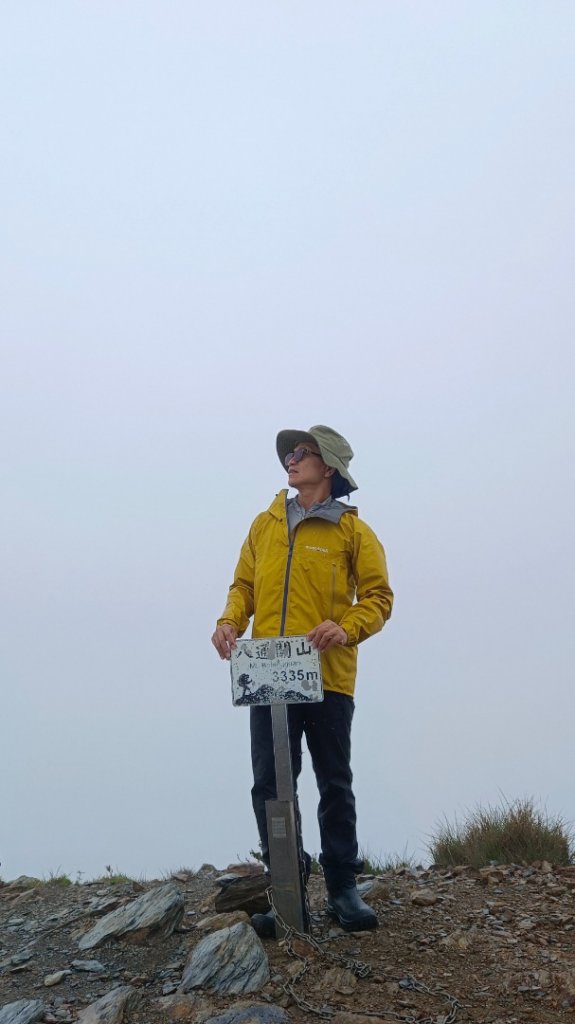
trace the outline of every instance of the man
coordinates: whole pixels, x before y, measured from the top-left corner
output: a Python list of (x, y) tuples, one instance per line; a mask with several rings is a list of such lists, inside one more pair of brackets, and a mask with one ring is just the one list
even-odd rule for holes
[[(277, 435), (276, 450), (297, 496), (289, 498), (287, 489), (280, 492), (267, 510), (256, 517), (244, 542), (223, 614), (211, 639), (221, 658), (228, 659), (253, 614), (253, 637), (303, 634), (321, 653), (324, 702), (288, 706), (288, 716), (294, 781), (301, 771), (301, 738), (305, 734), (320, 794), (318, 813), (321, 843), (321, 861), (328, 893), (328, 911), (347, 930), (363, 930), (377, 927), (377, 915), (359, 897), (355, 877), (364, 867), (358, 856), (355, 803), (350, 764), (350, 739), (358, 644), (381, 629), (391, 613), (393, 595), (388, 583), (384, 549), (371, 528), (358, 517), (356, 508), (337, 500), (358, 488), (348, 469), (353, 452), (346, 439), (328, 426), (316, 425), (307, 431), (283, 430)], [(256, 706), (250, 709), (253, 776), (252, 800), (265, 864), (270, 867), (265, 802), (277, 798), (270, 707)], [(252, 922), (260, 934), (274, 934), (273, 916), (255, 914)]]

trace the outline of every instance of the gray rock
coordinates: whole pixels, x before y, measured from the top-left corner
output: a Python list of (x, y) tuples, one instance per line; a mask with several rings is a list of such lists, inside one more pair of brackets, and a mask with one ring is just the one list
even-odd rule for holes
[(225, 881), (225, 876), (218, 879), (218, 883), (221, 888), (214, 901), (214, 907), (218, 913), (222, 913), (237, 910), (243, 910), (250, 916), (255, 913), (264, 913), (268, 911), (270, 906), (266, 891), (270, 883), (262, 871), (255, 871), (248, 875), (240, 876), (236, 875), (228, 876), (229, 881)]
[(48, 916), (46, 920), (50, 923), (58, 924), (61, 922), (65, 922), (69, 915), (69, 911), (67, 909), (63, 909), (59, 911)]
[(438, 901), (438, 897), (433, 891), (423, 889), (412, 892), (411, 897), (411, 903), (416, 906), (427, 907), (433, 906)]
[(251, 926), (244, 923), (239, 923), (231, 927), (214, 932), (201, 941), (194, 950), (185, 968), (180, 988), (184, 993), (196, 988), (203, 988), (220, 993), (239, 994), (255, 992), (261, 989), (269, 980), (270, 975), (268, 959), (262, 944)]
[(377, 901), (388, 901), (391, 896), (391, 891), (389, 885), (385, 884), (381, 879), (373, 879), (358, 886), (358, 892), (370, 905)]
[(106, 970), (105, 966), (96, 960), (82, 960), (78, 959), (71, 962), (71, 966), (74, 970), (82, 972), (100, 973)]
[(230, 911), (232, 912), (212, 915), (204, 918), (197, 922), (196, 927), (198, 930), (209, 931), (214, 931), (229, 927), (242, 922), (249, 923), (249, 916), (243, 911)]
[(90, 900), (87, 907), (87, 913), (94, 916), (100, 916), (112, 911), (122, 904), (122, 897), (118, 894), (110, 896), (107, 892), (102, 896), (99, 892), (96, 897)]
[(30, 876), (22, 875), (17, 878), (7, 883), (6, 888), (7, 891), (20, 891), (26, 889), (38, 887), (42, 884), (40, 879)]
[(77, 1018), (77, 1024), (119, 1024), (123, 1020), (125, 1011), (131, 1009), (138, 1000), (138, 993), (132, 986), (121, 986), (111, 991), (84, 1009)]
[(344, 967), (339, 967), (335, 966), (325, 971), (319, 985), (322, 991), (333, 994), (335, 992), (345, 995), (352, 995), (357, 985), (357, 980), (352, 971)]
[(30, 966), (29, 962), (33, 957), (33, 953), (28, 950), (22, 950), (8, 957), (0, 962), (0, 973), (9, 968), (10, 973), (16, 973), (28, 969)]
[(197, 993), (187, 994), (178, 992), (171, 995), (163, 996), (155, 1001), (162, 1014), (161, 1021), (165, 1022), (190, 1021), (203, 1021), (211, 1011), (206, 999)]
[(180, 923), (184, 912), (184, 901), (183, 896), (175, 884), (169, 883), (154, 888), (130, 903), (117, 909), (100, 920), (98, 924), (80, 939), (78, 945), (81, 950), (91, 949), (113, 938), (128, 937), (133, 941), (143, 941), (152, 933), (157, 933), (159, 937), (168, 937)]
[(33, 1024), (41, 1019), (44, 1015), (46, 1011), (46, 1007), (41, 1000), (29, 1000), (24, 999), (4, 1005), (0, 1009), (0, 1024)]
[(66, 977), (72, 973), (72, 971), (67, 969), (61, 970), (46, 976), (44, 979), (44, 985), (49, 988), (58, 984)]
[(372, 889), (375, 879), (373, 875), (372, 877), (365, 880), (357, 884), (357, 891), (362, 897)]
[(232, 1009), (217, 1016), (205, 1021), (204, 1024), (288, 1024), (289, 1018), (285, 1011), (277, 1006), (269, 1005), (255, 1005), (248, 1007)]

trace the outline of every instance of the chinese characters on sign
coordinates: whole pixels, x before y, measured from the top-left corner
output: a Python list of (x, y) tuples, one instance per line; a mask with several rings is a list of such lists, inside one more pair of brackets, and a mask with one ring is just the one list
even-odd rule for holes
[(231, 658), (232, 698), (234, 706), (267, 705), (277, 703), (294, 703), (323, 701), (320, 655), (303, 636), (238, 640)]

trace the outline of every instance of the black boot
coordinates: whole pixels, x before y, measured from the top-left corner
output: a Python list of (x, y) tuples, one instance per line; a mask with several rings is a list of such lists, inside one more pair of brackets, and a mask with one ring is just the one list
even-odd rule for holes
[(257, 935), (261, 938), (276, 938), (276, 923), (274, 911), (271, 910), (266, 913), (256, 913), (251, 916), (251, 923)]
[[(276, 938), (276, 923), (274, 910), (270, 909), (267, 913), (256, 913), (251, 916), (251, 922), (252, 926), (260, 938)], [(311, 871), (311, 857), (305, 850), (303, 855), (304, 863), (304, 886), (307, 886)]]
[(354, 883), (336, 891), (329, 891), (327, 907), (328, 913), (337, 920), (345, 931), (361, 931), (375, 929), (378, 925), (378, 918), (374, 911), (362, 900)]

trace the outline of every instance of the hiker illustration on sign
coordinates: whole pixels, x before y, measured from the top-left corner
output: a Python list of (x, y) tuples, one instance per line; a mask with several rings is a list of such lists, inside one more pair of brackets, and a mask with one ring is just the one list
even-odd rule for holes
[(234, 706), (265, 705), (280, 703), (290, 704), (323, 701), (323, 694), (320, 657), (319, 652), (306, 642), (305, 636), (268, 638), (254, 645), (253, 640), (238, 641), (231, 657), (232, 699)]
[(239, 675), (237, 682), (237, 686), (242, 689), (242, 695), (240, 698), (240, 703), (248, 703), (248, 691), (251, 686), (253, 686), (253, 682), (247, 673), (243, 673)]

